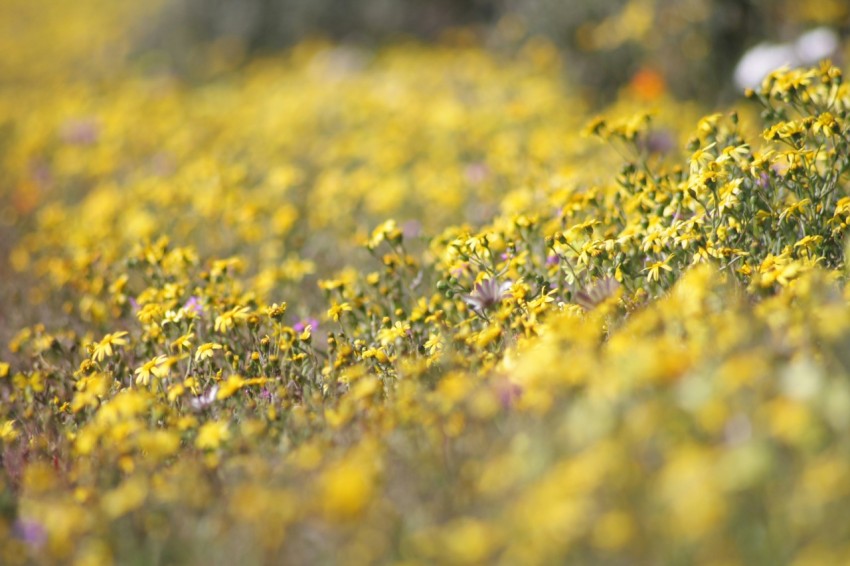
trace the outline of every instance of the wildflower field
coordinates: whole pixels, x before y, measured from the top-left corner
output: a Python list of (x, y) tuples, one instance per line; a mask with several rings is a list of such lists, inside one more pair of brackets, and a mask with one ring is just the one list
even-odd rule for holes
[(597, 113), (563, 77), (560, 53), (543, 39), (530, 39), (509, 55), (486, 49), (461, 30), (432, 45), (403, 41), (370, 51), (314, 40), (233, 68), (224, 47), (206, 63), (206, 76), (191, 80), (151, 71), (151, 62), (128, 49), (119, 22), (136, 21), (148, 7), (88, 0), (41, 13), (44, 2), (8, 1), (0, 11), (0, 279), (0, 563), (147, 564), (841, 564), (850, 559), (850, 303), (845, 254), (850, 205), (850, 91), (836, 65), (776, 72), (734, 106), (716, 114), (670, 98), (656, 84), (632, 83), (613, 105)]

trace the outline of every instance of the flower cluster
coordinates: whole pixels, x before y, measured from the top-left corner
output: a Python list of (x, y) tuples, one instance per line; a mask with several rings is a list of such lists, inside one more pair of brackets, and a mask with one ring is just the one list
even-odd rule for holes
[(363, 62), (324, 44), (302, 44), (284, 55), (197, 86), (133, 74), (80, 81), (38, 97), (32, 111), (13, 103), (28, 86), (0, 88), (3, 146), (0, 221), (11, 274), (0, 301), (0, 560), (4, 565), (38, 562), (447, 563), (836, 563), (849, 553), (850, 310), (844, 247), (850, 215), (850, 93), (837, 67), (775, 72), (738, 112), (704, 116), (688, 139), (689, 112), (671, 103), (652, 116), (625, 99), (587, 126), (558, 79), (545, 43), (534, 42), (513, 61), (467, 46), (388, 46)]

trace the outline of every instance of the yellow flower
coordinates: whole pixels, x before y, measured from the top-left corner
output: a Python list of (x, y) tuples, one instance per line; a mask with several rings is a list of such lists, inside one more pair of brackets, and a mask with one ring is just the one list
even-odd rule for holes
[(176, 432), (164, 430), (153, 430), (151, 431), (143, 431), (138, 435), (137, 440), (139, 448), (143, 451), (146, 456), (161, 459), (176, 453), (180, 447), (180, 437)]
[(134, 372), (136, 376), (135, 380), (137, 384), (146, 386), (149, 385), (151, 375), (161, 378), (168, 374), (168, 365), (164, 365), (167, 360), (167, 356), (163, 355), (159, 355), (137, 368)]
[(104, 358), (113, 356), (113, 346), (118, 346), (125, 345), (129, 342), (124, 338), (128, 333), (124, 331), (120, 332), (106, 334), (101, 341), (94, 346), (94, 350), (92, 354), (92, 359), (96, 362), (101, 362)]
[(431, 333), (428, 338), (424, 345), (425, 349), (427, 350), (429, 355), (432, 356), (437, 352), (443, 350), (443, 339), (439, 334)]
[(327, 316), (335, 321), (339, 321), (340, 317), (343, 312), (347, 312), (352, 310), (351, 306), (347, 302), (339, 303), (334, 302), (331, 308), (327, 312)]
[(493, 325), (483, 330), (475, 336), (473, 342), (478, 349), (483, 349), (502, 336), (502, 330), (499, 326)]
[(648, 272), (647, 281), (651, 282), (659, 280), (661, 270), (671, 272), (672, 268), (666, 263), (671, 259), (667, 257), (667, 259), (653, 263), (643, 270), (644, 272)]
[(167, 398), (169, 402), (173, 402), (181, 396), (182, 396), (186, 389), (184, 385), (179, 383), (175, 383), (170, 386), (167, 391)]
[(382, 350), (375, 348), (371, 348), (363, 351), (361, 355), (363, 359), (375, 359), (381, 363), (389, 363), (390, 361), (389, 357)]
[(15, 429), (14, 425), (15, 421), (13, 420), (7, 420), (0, 425), (0, 441), (6, 442), (10, 442), (14, 440), (19, 436), (19, 432)]
[(164, 327), (168, 324), (177, 324), (184, 319), (186, 312), (185, 310), (181, 308), (176, 311), (172, 310), (169, 310), (165, 312), (163, 319), (160, 326)]
[(206, 343), (199, 346), (195, 354), (195, 360), (198, 361), (202, 360), (209, 359), (213, 356), (215, 350), (219, 350), (222, 349), (222, 345), (215, 343)]
[(223, 382), (217, 392), (216, 398), (219, 400), (227, 399), (237, 392), (240, 388), (246, 385), (246, 380), (239, 376), (234, 375), (227, 378), (227, 380)]
[(282, 318), (286, 311), (287, 305), (284, 301), (282, 304), (275, 303), (270, 306), (266, 308), (266, 313), (268, 317), (278, 322)]
[(219, 421), (209, 421), (200, 428), (195, 443), (196, 447), (202, 450), (218, 448), (222, 443), (227, 441), (230, 437), (229, 427), (227, 422)]
[(154, 303), (148, 303), (141, 307), (141, 308), (136, 315), (138, 320), (144, 324), (149, 324), (156, 321), (162, 316), (163, 312), (161, 305)]
[(373, 496), (378, 455), (373, 450), (360, 448), (348, 455), (341, 461), (324, 472), (319, 480), (321, 505), (327, 517), (332, 520), (350, 520), (355, 518), (362, 512)]
[(142, 506), (148, 494), (148, 486), (146, 480), (140, 476), (136, 476), (126, 480), (118, 487), (104, 494), (101, 502), (101, 506), (103, 510), (108, 517), (115, 518), (119, 517)]
[(376, 249), (382, 242), (387, 241), (394, 243), (400, 241), (402, 238), (402, 231), (398, 228), (395, 220), (390, 219), (378, 226), (372, 233), (367, 246), (370, 249)]
[(248, 313), (250, 309), (247, 307), (237, 306), (216, 317), (214, 325), (214, 331), (223, 333), (234, 327), (239, 322), (248, 318)]
[(392, 327), (381, 329), (378, 333), (378, 338), (382, 345), (385, 346), (395, 342), (396, 340), (404, 338), (410, 330), (410, 326), (407, 322), (401, 321), (397, 321)]
[(312, 324), (306, 324), (302, 332), (298, 335), (298, 339), (303, 342), (310, 342), (312, 335)]
[(840, 125), (831, 113), (825, 112), (819, 116), (814, 122), (811, 129), (816, 133), (822, 133), (827, 136), (832, 135), (840, 131), (841, 127)]
[(210, 275), (213, 279), (217, 279), (227, 274), (234, 273), (240, 273), (243, 271), (245, 266), (243, 260), (237, 257), (230, 257), (213, 261), (210, 271)]
[(192, 331), (177, 338), (172, 342), (170, 346), (172, 350), (182, 351), (190, 348), (192, 343), (191, 339), (195, 337)]

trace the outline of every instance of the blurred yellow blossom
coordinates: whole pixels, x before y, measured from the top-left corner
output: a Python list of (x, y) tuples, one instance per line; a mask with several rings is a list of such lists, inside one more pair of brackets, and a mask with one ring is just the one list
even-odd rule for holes
[(203, 450), (210, 449), (215, 449), (230, 438), (230, 433), (228, 423), (220, 421), (209, 421), (200, 427), (195, 443), (198, 448)]

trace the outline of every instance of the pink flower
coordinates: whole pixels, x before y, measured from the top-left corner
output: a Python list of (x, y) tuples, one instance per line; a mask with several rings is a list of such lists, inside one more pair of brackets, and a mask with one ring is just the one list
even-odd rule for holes
[(294, 331), (299, 332), (303, 332), (309, 325), (313, 331), (316, 331), (319, 325), (319, 321), (317, 319), (310, 317), (306, 318), (308, 319), (303, 319), (295, 323), (292, 327)]
[(193, 312), (200, 316), (203, 312), (203, 308), (199, 299), (195, 296), (191, 296), (183, 306), (184, 310), (188, 312)]

